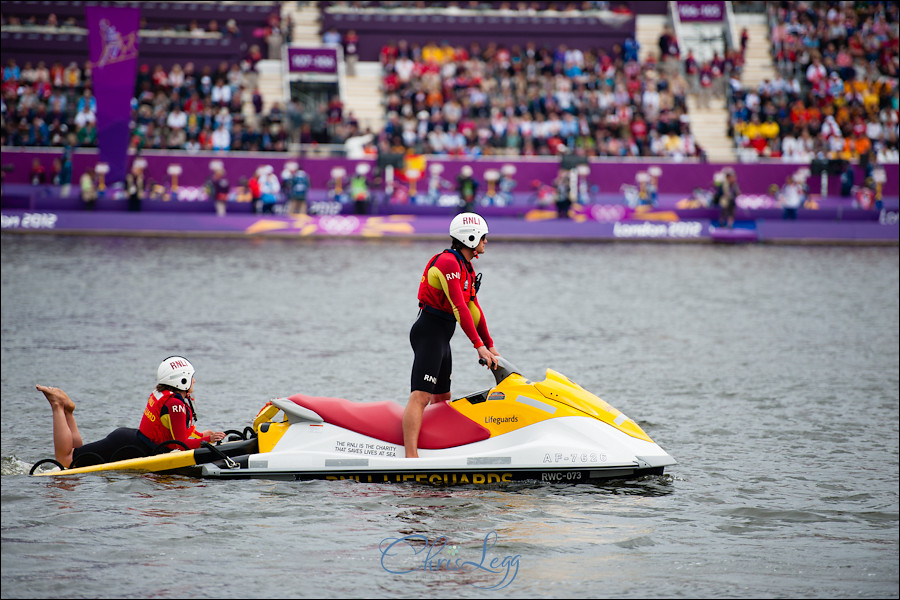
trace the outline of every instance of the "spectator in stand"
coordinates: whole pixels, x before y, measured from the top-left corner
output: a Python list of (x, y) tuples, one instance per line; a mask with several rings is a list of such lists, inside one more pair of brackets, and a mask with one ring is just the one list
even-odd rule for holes
[(268, 56), (272, 58), (281, 57), (281, 50), (284, 39), (282, 29), (280, 16), (278, 12), (273, 12), (268, 19), (266, 30), (265, 40), (268, 46)]
[(261, 92), (258, 88), (254, 88), (251, 98), (251, 101), (256, 115), (261, 115), (263, 111), (264, 103), (263, 98)]
[(97, 108), (97, 102), (95, 97), (93, 96), (91, 88), (86, 87), (78, 101), (77, 106), (77, 111), (81, 112), (83, 109), (87, 109), (92, 113), (96, 114)]
[[(386, 67), (393, 63), (400, 57), (396, 41), (390, 39), (381, 49), (379, 53), (379, 59), (383, 67)], [(406, 56), (407, 58), (411, 58), (410, 56)]]
[(219, 78), (211, 90), (210, 97), (210, 101), (213, 105), (221, 107), (226, 107), (231, 103), (232, 95), (231, 87), (226, 84), (224, 79)]
[(168, 75), (168, 87), (176, 93), (181, 94), (184, 89), (185, 83), (185, 74), (183, 69), (180, 64), (174, 64)]
[(225, 36), (234, 39), (238, 39), (242, 37), (241, 31), (234, 19), (229, 19), (226, 23)]
[(257, 65), (262, 58), (262, 54), (259, 46), (255, 44), (249, 47), (247, 54), (242, 64), (242, 67), (248, 78), (248, 86), (255, 87), (258, 78), (258, 74), (256, 70)]
[(640, 44), (632, 37), (627, 37), (623, 44), (624, 58), (624, 62), (637, 62), (639, 59)]
[(186, 131), (188, 123), (188, 118), (186, 113), (181, 108), (177, 102), (167, 117), (166, 124), (169, 129), (168, 148), (173, 149), (183, 148), (187, 140), (187, 135)]
[(663, 68), (668, 74), (672, 74), (677, 67), (680, 56), (680, 50), (676, 36), (672, 28), (667, 25), (664, 27), (663, 32), (660, 36), (658, 44), (659, 46), (659, 59)]
[(169, 79), (168, 75), (161, 64), (157, 64), (154, 69), (151, 75), (151, 80), (156, 90), (165, 90), (169, 89)]
[(9, 82), (18, 83), (21, 79), (21, 70), (18, 66), (14, 58), (9, 58), (6, 65), (3, 70), (2, 79), (3, 83)]
[(346, 74), (351, 77), (355, 77), (356, 73), (356, 67), (359, 57), (359, 37), (355, 30), (349, 30), (343, 38), (344, 52), (344, 57), (346, 65)]
[(79, 88), (81, 85), (81, 72), (76, 62), (72, 62), (64, 69), (63, 76), (64, 85), (69, 88)]
[(226, 122), (222, 121), (217, 126), (210, 137), (210, 142), (214, 151), (219, 152), (224, 152), (231, 149), (232, 143), (231, 133), (226, 126)]
[(97, 147), (97, 130), (95, 121), (89, 121), (85, 126), (79, 129), (76, 134), (76, 138), (79, 146), (92, 147)]
[(341, 45), (342, 41), (342, 37), (340, 33), (336, 28), (332, 26), (323, 34), (322, 39), (323, 44), (327, 46), (336, 46)]

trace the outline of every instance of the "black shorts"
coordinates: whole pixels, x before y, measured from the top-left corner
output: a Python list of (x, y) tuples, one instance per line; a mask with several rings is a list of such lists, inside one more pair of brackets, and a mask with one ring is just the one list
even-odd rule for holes
[(122, 427), (115, 430), (103, 439), (82, 446), (74, 449), (71, 467), (75, 468), (128, 459), (148, 456), (152, 454), (153, 449), (143, 436), (138, 435), (140, 430)]
[(422, 310), (410, 330), (410, 342), (414, 352), (414, 360), (411, 377), (411, 391), (423, 391), (433, 394), (442, 394), (450, 392), (450, 384), (452, 368), (452, 359), (450, 342), (456, 327), (456, 320), (448, 313), (447, 318)]

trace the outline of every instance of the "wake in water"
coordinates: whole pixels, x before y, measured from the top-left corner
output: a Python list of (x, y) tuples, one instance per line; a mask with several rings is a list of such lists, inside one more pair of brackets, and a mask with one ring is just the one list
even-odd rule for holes
[[(11, 475), (28, 475), (33, 465), (23, 461), (14, 456), (4, 456), (2, 459), (2, 471), (0, 475), (4, 476)], [(46, 465), (37, 470), (40, 472), (44, 472), (58, 470), (58, 467), (50, 465)]]

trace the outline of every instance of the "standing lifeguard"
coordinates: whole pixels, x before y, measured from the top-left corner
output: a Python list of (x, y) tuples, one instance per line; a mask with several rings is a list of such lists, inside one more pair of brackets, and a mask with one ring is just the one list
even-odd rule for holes
[(477, 292), (480, 285), (480, 274), (476, 276), (471, 261), (485, 252), (488, 230), (487, 224), (481, 216), (474, 213), (460, 213), (450, 223), (451, 247), (433, 257), (425, 268), (418, 291), (420, 312), (410, 331), (410, 341), (415, 355), (411, 378), (411, 392), (402, 420), (406, 458), (417, 458), (418, 440), (425, 408), (431, 403), (449, 400), (452, 363), (450, 343), (457, 321), (483, 360), (492, 368), (497, 364), (497, 354), (477, 297)]

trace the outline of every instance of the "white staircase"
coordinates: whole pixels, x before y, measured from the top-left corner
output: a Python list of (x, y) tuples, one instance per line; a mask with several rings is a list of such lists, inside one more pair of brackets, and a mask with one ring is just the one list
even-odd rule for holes
[(287, 103), (286, 93), (284, 86), (283, 67), (281, 59), (270, 59), (262, 60), (257, 63), (257, 71), (259, 75), (257, 85), (263, 99), (263, 113), (267, 113), (274, 103), (280, 103), (283, 111)]
[(710, 99), (708, 108), (701, 108), (696, 97), (689, 95), (687, 99), (688, 112), (690, 119), (690, 127), (696, 143), (700, 145), (706, 153), (709, 162), (735, 162), (737, 158), (733, 140), (727, 135), (728, 129), (728, 112), (725, 106), (724, 98), (714, 96)]
[(316, 47), (322, 45), (320, 33), (320, 14), (315, 2), (308, 3), (299, 8), (295, 2), (283, 2), (281, 6), (281, 15), (284, 20), (290, 15), (293, 25), (291, 34), (293, 44)]
[(742, 73), (742, 83), (745, 89), (756, 89), (760, 83), (766, 79), (773, 80), (777, 74), (771, 52), (770, 34), (765, 14), (735, 14), (735, 20), (736, 36), (738, 40), (743, 27), (747, 29), (749, 36), (748, 44), (745, 54), (745, 62)]
[(361, 132), (365, 133), (368, 128), (376, 134), (383, 129), (385, 121), (383, 94), (381, 89), (382, 75), (382, 68), (380, 62), (357, 62), (354, 77), (342, 76), (343, 88), (342, 95), (344, 103), (344, 116), (350, 115), (351, 111), (359, 123)]

